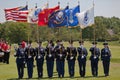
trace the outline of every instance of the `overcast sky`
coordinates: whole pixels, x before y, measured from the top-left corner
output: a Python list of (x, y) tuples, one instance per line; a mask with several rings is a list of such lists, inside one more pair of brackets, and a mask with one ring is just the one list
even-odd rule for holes
[[(69, 5), (71, 8), (76, 6), (78, 5), (78, 1), (80, 1), (80, 10), (81, 12), (91, 7), (93, 3), (93, 0), (6, 0), (0, 0), (0, 22), (5, 22), (4, 9), (7, 8), (11, 8), (21, 6), (25, 6), (27, 1), (28, 3), (29, 8), (33, 8), (35, 5), (36, 2), (38, 6), (38, 7), (42, 7), (47, 1), (49, 1), (49, 7), (53, 7), (57, 5), (58, 3), (58, 1), (60, 2), (60, 7), (62, 8), (66, 7), (66, 6), (69, 1)], [(100, 16), (111, 17), (115, 16), (120, 18), (120, 0), (94, 0), (95, 4), (95, 9), (94, 7), (95, 11), (95, 16)]]

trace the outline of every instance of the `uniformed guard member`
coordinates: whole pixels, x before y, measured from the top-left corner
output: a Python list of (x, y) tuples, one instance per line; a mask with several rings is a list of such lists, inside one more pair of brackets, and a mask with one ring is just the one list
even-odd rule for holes
[(3, 57), (2, 55), (3, 63), (6, 63), (6, 55), (5, 50), (6, 42), (3, 38), (1, 48), (3, 53), (4, 53)]
[(56, 62), (56, 70), (58, 73), (58, 62), (56, 57), (57, 57), (58, 52), (57, 52), (59, 49), (60, 44), (60, 40), (57, 40), (56, 43), (56, 45), (54, 49)]
[(77, 48), (78, 53), (78, 57), (79, 69), (79, 73), (81, 77), (84, 77), (85, 76), (86, 68), (86, 61), (87, 59), (86, 58), (88, 54), (87, 50), (84, 46), (84, 41), (79, 41), (80, 47)]
[(99, 76), (98, 75), (98, 64), (100, 53), (99, 47), (98, 49), (97, 46), (97, 42), (93, 42), (92, 44), (94, 45), (90, 48), (91, 56), (90, 55), (91, 65), (92, 75), (95, 77)]
[(9, 44), (7, 43), (9, 42), (5, 42), (4, 51), (4, 62), (7, 64), (9, 64), (10, 52), (10, 48), (11, 48)]
[(0, 62), (3, 62), (3, 59), (4, 53), (2, 49), (3, 41), (3, 39), (0, 39)]
[(102, 44), (104, 45), (104, 47), (101, 51), (101, 59), (103, 64), (104, 72), (105, 76), (109, 76), (109, 70), (110, 62), (111, 52), (108, 46), (108, 43), (106, 42)]
[(51, 39), (48, 43), (48, 45), (46, 47), (46, 52), (47, 52), (46, 56), (47, 70), (48, 76), (50, 79), (53, 75), (54, 61), (55, 56), (54, 49), (54, 44), (52, 40)]
[(45, 50), (42, 46), (42, 42), (40, 42), (42, 41), (38, 42), (38, 47), (35, 49), (36, 53), (36, 61), (38, 74), (38, 78), (42, 78), (43, 76), (43, 66), (45, 53)]
[(34, 61), (35, 51), (33, 47), (31, 45), (32, 42), (30, 42), (32, 41), (28, 42), (28, 45), (26, 49), (25, 50), (26, 60), (27, 66), (28, 78), (32, 78), (33, 72), (33, 65)]
[(16, 60), (17, 67), (18, 73), (18, 78), (21, 79), (23, 78), (24, 72), (24, 66), (25, 52), (23, 48), (22, 49), (22, 44), (21, 43), (18, 44), (19, 46), (20, 47), (16, 50), (16, 54), (13, 56), (17, 57)]
[(65, 62), (66, 52), (65, 47), (64, 47), (62, 42), (60, 42), (59, 50), (58, 48), (56, 52), (57, 53), (56, 56), (57, 63), (58, 65), (57, 64), (58, 70), (58, 77), (64, 77), (64, 72), (65, 72), (64, 68)]
[[(22, 47), (24, 50), (25, 50), (27, 46), (27, 43), (23, 40), (21, 41)], [(24, 68), (28, 68), (26, 67), (27, 65), (26, 60), (24, 60)]]
[(74, 77), (74, 71), (75, 63), (77, 52), (76, 48), (73, 46), (73, 41), (71, 39), (69, 42), (69, 47), (67, 47), (67, 53), (68, 51), (67, 57), (68, 65), (69, 73), (70, 77)]

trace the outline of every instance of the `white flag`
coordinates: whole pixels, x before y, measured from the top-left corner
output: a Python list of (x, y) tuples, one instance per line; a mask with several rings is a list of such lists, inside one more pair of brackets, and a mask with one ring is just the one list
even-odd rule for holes
[(29, 10), (28, 18), (27, 19), (28, 23), (38, 23), (38, 14), (43, 10), (48, 8), (48, 3), (46, 4), (41, 8), (34, 8)]
[(76, 15), (78, 18), (79, 23), (81, 28), (86, 28), (86, 27), (91, 25), (94, 24), (94, 7), (93, 7), (89, 9), (80, 13), (77, 13)]
[(40, 13), (41, 9), (37, 8), (33, 8), (35, 9), (30, 9), (29, 12), (27, 20), (28, 20), (28, 23), (37, 23), (38, 21), (38, 14)]

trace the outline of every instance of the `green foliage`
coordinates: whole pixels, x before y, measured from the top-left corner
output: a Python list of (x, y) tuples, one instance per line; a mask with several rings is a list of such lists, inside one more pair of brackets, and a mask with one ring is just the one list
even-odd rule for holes
[[(41, 27), (37, 26), (37, 24), (20, 23), (16, 22), (6, 22), (2, 24), (0, 24), (0, 38), (3, 38), (12, 43), (17, 43), (21, 41), (22, 40), (26, 40), (26, 41), (30, 40), (34, 41), (41, 40), (43, 41), (53, 39), (51, 40), (56, 40), (58, 39), (67, 41), (71, 39), (75, 40), (79, 40), (81, 39), (81, 35), (80, 28), (79, 26), (74, 28), (68, 28), (64, 27), (58, 28), (48, 28), (47, 26), (43, 26)], [(111, 40), (109, 41), (114, 40), (116, 40), (114, 41), (119, 40), (120, 42), (120, 19), (115, 17), (109, 18), (103, 17), (101, 16), (97, 17), (99, 16), (95, 17), (95, 25), (88, 27), (82, 30), (82, 38), (85, 40), (93, 40), (94, 38), (94, 29), (95, 31), (95, 36), (96, 40), (100, 41)], [(110, 35), (110, 33), (108, 33), (108, 29), (112, 30), (113, 31), (113, 35)]]
[(8, 22), (4, 23), (1, 27), (1, 36), (0, 37), (3, 38), (12, 43), (17, 43), (23, 40), (27, 40), (28, 34), (31, 34), (31, 30), (29, 26), (28, 25), (30, 24), (24, 23), (17, 23), (11, 22)]

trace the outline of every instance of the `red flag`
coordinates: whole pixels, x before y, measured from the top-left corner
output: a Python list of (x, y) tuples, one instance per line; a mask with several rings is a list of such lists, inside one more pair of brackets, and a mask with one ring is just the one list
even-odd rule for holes
[(51, 13), (59, 9), (61, 7), (57, 6), (53, 8), (46, 9), (40, 12), (38, 16), (38, 25), (41, 26), (47, 25), (48, 21), (48, 18)]

